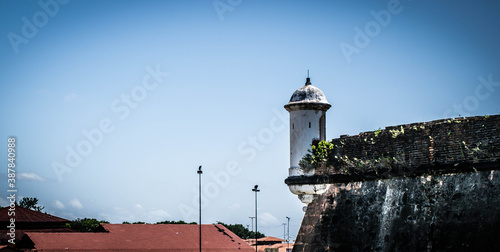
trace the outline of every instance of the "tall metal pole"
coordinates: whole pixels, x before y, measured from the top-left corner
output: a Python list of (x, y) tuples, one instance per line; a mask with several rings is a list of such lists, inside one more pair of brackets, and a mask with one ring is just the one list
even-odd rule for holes
[(199, 251), (201, 252), (202, 250), (202, 225), (201, 221), (202, 217), (202, 209), (201, 211), (202, 204), (201, 206), (202, 200), (202, 195), (201, 191), (202, 185), (201, 187), (202, 180), (201, 176), (203, 173), (201, 169), (203, 167), (200, 165), (198, 170), (197, 172), (199, 175)]
[(252, 227), (251, 231), (254, 231), (253, 226), (253, 219), (256, 217), (249, 217), (251, 220), (251, 227)]
[(284, 240), (286, 240), (286, 223), (282, 223), (282, 224), (284, 228)]
[(288, 233), (287, 231), (288, 235), (288, 240), (287, 238), (288, 248), (289, 248), (290, 235), (289, 232), (289, 226), (290, 218), (288, 217), (286, 217), (288, 221)]
[(255, 185), (253, 189), (251, 190), (255, 192), (255, 251), (257, 252), (257, 234), (258, 230), (257, 225), (257, 194), (260, 190), (258, 190), (258, 185)]

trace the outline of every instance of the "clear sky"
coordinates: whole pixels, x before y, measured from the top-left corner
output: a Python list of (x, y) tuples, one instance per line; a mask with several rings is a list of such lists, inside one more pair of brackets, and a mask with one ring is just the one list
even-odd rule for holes
[[(17, 137), (17, 197), (37, 197), (48, 213), (71, 219), (86, 217), (108, 220), (113, 223), (140, 221), (151, 222), (174, 220), (197, 221), (198, 166), (203, 165), (204, 223), (224, 222), (250, 225), (250, 216), (254, 216), (254, 185), (259, 184), (259, 231), (282, 238), (286, 216), (291, 217), (290, 234), (295, 237), (303, 216), (302, 205), (284, 183), (289, 167), (288, 113), (283, 108), (294, 91), (303, 85), (309, 68), (312, 83), (323, 91), (332, 107), (327, 114), (327, 138), (375, 130), (387, 126), (461, 116), (500, 114), (500, 1), (268, 1), (258, 0), (154, 1), (41, 0), (37, 1), (0, 0), (0, 105), (2, 110), (0, 153), (7, 153), (7, 137)], [(1, 183), (7, 189), (7, 165), (0, 172)], [(7, 193), (5, 188), (0, 194), (0, 205), (7, 205)]]

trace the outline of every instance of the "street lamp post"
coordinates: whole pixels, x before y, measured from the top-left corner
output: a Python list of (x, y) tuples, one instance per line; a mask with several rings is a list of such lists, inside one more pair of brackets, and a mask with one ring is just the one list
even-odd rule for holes
[(202, 179), (202, 175), (203, 173), (201, 169), (203, 167), (200, 165), (198, 170), (197, 173), (198, 175), (199, 173), (199, 251), (201, 252), (202, 250), (202, 230), (201, 221), (202, 215), (201, 204), (202, 196), (201, 191), (202, 185), (201, 187)]
[(254, 224), (253, 219), (256, 217), (249, 217), (251, 220), (251, 227), (252, 227), (251, 231), (254, 231), (253, 226), (253, 222)]
[(288, 226), (287, 224), (288, 228), (288, 230), (287, 235), (288, 233), (287, 237), (288, 235), (287, 240), (287, 244), (289, 250), (290, 245), (289, 247), (290, 243), (289, 245), (290, 241), (289, 227), (290, 217), (286, 217), (288, 222)]
[(286, 240), (286, 223), (282, 223), (282, 224), (284, 228), (284, 240)]
[(257, 234), (258, 230), (257, 225), (257, 193), (261, 190), (258, 190), (258, 185), (255, 185), (253, 189), (251, 190), (255, 192), (255, 251), (257, 252)]

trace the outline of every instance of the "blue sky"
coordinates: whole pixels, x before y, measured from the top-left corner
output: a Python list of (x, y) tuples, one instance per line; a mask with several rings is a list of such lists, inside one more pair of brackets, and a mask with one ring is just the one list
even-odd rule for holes
[[(289, 161), (288, 114), (283, 108), (293, 92), (304, 84), (308, 68), (313, 84), (323, 90), (332, 106), (327, 115), (327, 138), (373, 130), (387, 126), (433, 120), (448, 117), (500, 114), (500, 49), (499, 45), (500, 3), (493, 1), (294, 1), (225, 0), (215, 1), (57, 1), (53, 0), (29, 1), (0, 0), (0, 47), (2, 124), (0, 131), (5, 143), (0, 145), (1, 152), (6, 153), (7, 137), (17, 137), (17, 178), (18, 196), (38, 197), (47, 212), (70, 219), (88, 217), (103, 219), (116, 223), (127, 221), (197, 220), (197, 167), (203, 165), (204, 224), (219, 221), (249, 225), (254, 212), (253, 186), (259, 183), (259, 231), (281, 238), (286, 215), (291, 217), (290, 234), (295, 237), (303, 215), (301, 203), (283, 183), (288, 174)], [(79, 148), (86, 155), (67, 160), (69, 153)], [(0, 205), (6, 205), (7, 191), (3, 190)], [(6, 167), (0, 174), (6, 185)], [(53, 167), (66, 167), (56, 172)]]

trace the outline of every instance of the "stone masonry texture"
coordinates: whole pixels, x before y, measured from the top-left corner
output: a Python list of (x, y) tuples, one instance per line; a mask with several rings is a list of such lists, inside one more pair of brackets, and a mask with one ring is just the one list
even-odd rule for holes
[[(353, 160), (372, 160), (387, 158), (395, 161), (387, 165), (385, 175), (361, 168), (353, 175), (337, 176), (338, 166), (332, 170), (318, 169), (315, 174), (331, 185), (325, 194), (316, 196), (307, 208), (293, 251), (500, 251), (500, 170), (500, 115), (439, 120), (430, 122), (395, 126), (376, 131), (362, 133), (356, 136), (342, 136), (331, 141), (337, 147), (335, 154)], [(306, 184), (315, 183), (311, 178), (294, 179), (294, 184)]]

